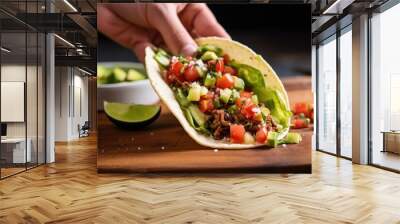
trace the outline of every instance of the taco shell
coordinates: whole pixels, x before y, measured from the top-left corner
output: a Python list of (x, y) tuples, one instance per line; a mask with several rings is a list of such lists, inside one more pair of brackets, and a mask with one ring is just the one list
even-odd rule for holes
[[(145, 65), (147, 74), (152, 86), (163, 102), (177, 119), (189, 136), (199, 144), (207, 147), (221, 149), (242, 149), (259, 147), (265, 145), (260, 143), (248, 144), (227, 143), (226, 141), (220, 140), (216, 140), (209, 136), (207, 136), (197, 132), (188, 122), (172, 90), (164, 80), (161, 74), (160, 68), (156, 60), (154, 59), (155, 53), (152, 48), (148, 47), (146, 48)], [(197, 38), (196, 41), (198, 45), (203, 45), (208, 44), (216, 46), (222, 49), (225, 54), (228, 54), (231, 59), (243, 64), (249, 65), (259, 70), (264, 75), (264, 79), (266, 86), (273, 88), (280, 94), (280, 98), (286, 106), (286, 108), (290, 108), (288, 96), (281, 81), (269, 64), (259, 55), (246, 46), (238, 42), (227, 39), (215, 37)], [(281, 139), (287, 135), (289, 128), (285, 128), (279, 135), (279, 139)], [(290, 120), (289, 118), (286, 125), (290, 126)]]

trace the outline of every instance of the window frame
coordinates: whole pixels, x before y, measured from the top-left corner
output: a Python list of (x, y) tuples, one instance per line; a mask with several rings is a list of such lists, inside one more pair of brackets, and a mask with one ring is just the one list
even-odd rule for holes
[[(15, 31), (25, 35), (25, 76), (24, 99), (24, 112), (25, 132), (24, 136), (25, 142), (25, 164), (24, 169), (5, 176), (2, 172), (2, 168), (0, 165), (0, 181), (7, 178), (29, 170), (38, 167), (47, 163), (47, 91), (47, 33), (37, 29), (27, 24), (22, 22), (24, 29)], [(36, 98), (36, 122), (34, 122), (36, 125), (36, 135), (32, 138), (36, 138), (37, 142), (36, 149), (36, 163), (28, 165), (28, 156), (27, 152), (28, 138), (27, 94), (28, 72), (27, 68), (28, 64), (28, 33), (36, 35), (36, 58), (35, 62), (36, 66), (36, 92), (35, 90)], [(39, 71), (38, 69), (39, 65), (39, 34), (44, 34), (40, 40), (43, 48), (40, 52), (44, 54), (41, 56), (44, 61), (44, 64), (41, 72), (44, 91), (43, 91), (42, 95), (44, 98), (42, 100), (43, 105), (41, 105), (43, 110), (44, 114), (40, 119), (43, 123), (44, 126), (42, 152), (45, 152), (41, 156), (44, 162), (39, 162), (39, 146), (38, 142), (39, 136), (39, 112), (38, 114), (39, 106), (39, 91), (39, 83), (38, 79)], [(18, 21), (18, 18), (15, 17), (7, 11), (1, 8), (0, 4), (0, 9), (3, 13), (7, 13), (14, 20)], [(1, 74), (1, 67), (3, 66), (2, 62), (3, 62), (1, 54), (0, 55), (0, 82), (2, 81)], [(36, 0), (32, 2), (36, 4), (36, 13), (40, 12), (39, 11), (38, 5), (40, 1)], [(2, 34), (10, 32), (1, 30), (0, 33), (0, 46), (2, 45), (1, 40)], [(25, 5), (25, 14), (27, 11), (27, 5), (28, 1), (24, 0), (26, 1), (22, 1)], [(0, 159), (2, 150), (1, 143), (0, 145)], [(0, 109), (1, 111), (1, 104)], [(47, 7), (46, 8), (47, 13)]]
[(319, 127), (318, 122), (320, 117), (318, 111), (317, 111), (315, 120), (314, 125), (315, 125), (316, 145), (316, 151), (325, 153), (342, 158), (352, 161), (352, 158), (342, 155), (341, 150), (341, 124), (340, 111), (341, 113), (340, 107), (341, 99), (340, 88), (341, 74), (340, 59), (341, 61), (340, 52), (340, 37), (346, 33), (352, 31), (352, 23), (350, 23), (345, 26), (326, 38), (320, 41), (316, 45), (316, 52), (315, 50), (316, 57), (316, 71), (315, 69), (316, 77), (316, 97), (315, 108), (319, 107), (318, 103), (319, 103), (320, 94), (319, 93), (320, 89), (319, 80), (320, 75), (319, 70), (319, 48), (322, 43), (327, 43), (331, 41), (336, 41), (336, 84), (335, 82), (336, 88), (336, 152), (334, 153), (328, 151), (320, 148), (319, 139)]

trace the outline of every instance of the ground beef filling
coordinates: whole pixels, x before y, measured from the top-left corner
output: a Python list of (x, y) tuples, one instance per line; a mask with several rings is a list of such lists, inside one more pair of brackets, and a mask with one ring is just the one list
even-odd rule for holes
[[(246, 131), (251, 133), (251, 134), (255, 135), (256, 133), (262, 125), (261, 122), (253, 120), (246, 119), (239, 111), (233, 114), (229, 114), (229, 113), (222, 109), (218, 109), (213, 111), (207, 122), (208, 122), (208, 126), (211, 130), (213, 137), (217, 140), (221, 140), (225, 138), (229, 137), (230, 133), (230, 128), (229, 130), (231, 124), (243, 124)], [(269, 114), (266, 119), (266, 125), (267, 131), (276, 131), (276, 125)]]

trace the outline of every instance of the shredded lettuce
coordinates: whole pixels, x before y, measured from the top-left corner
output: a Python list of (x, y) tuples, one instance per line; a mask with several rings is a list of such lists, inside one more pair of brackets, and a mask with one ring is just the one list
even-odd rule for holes
[(246, 87), (250, 87), (257, 96), (260, 103), (263, 103), (270, 111), (272, 117), (278, 124), (282, 125), (283, 129), (285, 130), (289, 128), (290, 118), (292, 114), (286, 104), (281, 92), (271, 87), (266, 85), (264, 79), (264, 75), (257, 69), (248, 65), (242, 64), (232, 61), (232, 66), (236, 68), (238, 72), (238, 76), (244, 80)]

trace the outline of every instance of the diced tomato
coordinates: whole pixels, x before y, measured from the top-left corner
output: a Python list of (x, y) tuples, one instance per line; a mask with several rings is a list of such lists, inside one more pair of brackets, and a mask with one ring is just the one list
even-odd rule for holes
[(216, 85), (217, 87), (222, 89), (227, 88), (232, 88), (234, 85), (234, 80), (232, 76), (233, 75), (228, 74), (224, 74), (222, 77), (217, 79)]
[(296, 119), (293, 121), (294, 127), (295, 129), (304, 128), (308, 127), (308, 124), (307, 124), (305, 119)]
[(250, 99), (243, 97), (239, 97), (241, 98), (237, 98), (235, 102), (236, 106), (239, 108), (243, 107), (241, 106), (245, 104), (247, 100), (248, 100)]
[(222, 72), (220, 73), (224, 72), (224, 63), (223, 59), (218, 59), (216, 63), (216, 64), (215, 68), (216, 72)]
[(207, 100), (208, 99), (213, 99), (214, 97), (214, 92), (212, 91), (208, 91), (206, 95), (201, 96), (201, 99)]
[(191, 65), (187, 67), (184, 72), (184, 76), (186, 80), (192, 82), (197, 80), (201, 77), (200, 76), (197, 70), (194, 65)]
[(167, 83), (169, 84), (173, 83), (174, 80), (173, 75), (172, 75), (169, 73), (167, 73), (166, 78)]
[(243, 143), (244, 139), (245, 129), (243, 125), (233, 124), (231, 125), (230, 126), (230, 136), (231, 142), (236, 143)]
[(183, 74), (177, 73), (179, 74), (173, 74), (172, 72), (168, 72), (167, 75), (167, 81), (168, 83), (172, 83), (176, 80), (178, 80), (182, 82), (185, 81), (184, 78)]
[(171, 83), (176, 79), (180, 81), (184, 81), (184, 78), (182, 74), (181, 73), (181, 69), (182, 69), (184, 65), (176, 59), (171, 63), (171, 64), (167, 74), (167, 82)]
[(229, 55), (225, 54), (223, 55), (224, 63), (227, 64), (230, 62), (230, 58)]
[(243, 102), (242, 103), (243, 99), (239, 98), (237, 98), (235, 102), (236, 105), (239, 109), (241, 107)]
[(177, 61), (172, 62), (172, 64), (171, 64), (169, 72), (174, 75), (178, 76), (180, 74), (181, 68), (182, 70), (183, 65), (180, 61), (176, 60)]
[(213, 101), (209, 99), (205, 100), (200, 100), (199, 103), (199, 107), (200, 111), (204, 112), (203, 113), (211, 111), (214, 109)]
[(265, 128), (260, 128), (256, 133), (256, 141), (259, 143), (265, 143), (265, 142), (267, 139), (267, 132)]
[(252, 93), (247, 91), (241, 91), (240, 93), (240, 97), (249, 98), (253, 97), (252, 96)]
[(256, 114), (261, 113), (260, 108), (250, 101), (246, 101), (246, 104), (243, 105), (241, 112), (246, 118), (251, 119), (249, 118), (254, 118)]
[(237, 71), (233, 68), (229, 66), (226, 66), (225, 64), (224, 69), (224, 73), (223, 71), (224, 75), (226, 73), (228, 73), (232, 75), (237, 75)]
[(292, 111), (296, 114), (300, 114), (303, 113), (307, 118), (309, 115), (309, 105), (307, 103), (303, 102), (299, 103), (295, 103), (294, 107), (294, 111)]

